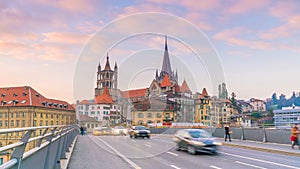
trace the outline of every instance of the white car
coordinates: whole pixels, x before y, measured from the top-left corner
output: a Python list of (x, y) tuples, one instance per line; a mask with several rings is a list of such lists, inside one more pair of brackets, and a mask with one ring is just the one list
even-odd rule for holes
[(127, 129), (126, 129), (122, 126), (115, 126), (113, 129), (113, 135), (125, 135), (126, 137), (127, 133)]

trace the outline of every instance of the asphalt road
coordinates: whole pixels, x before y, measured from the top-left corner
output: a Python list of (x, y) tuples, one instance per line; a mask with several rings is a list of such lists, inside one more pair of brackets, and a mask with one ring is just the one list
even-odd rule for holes
[(127, 136), (89, 136), (79, 136), (77, 142), (70, 160), (69, 169), (94, 169), (98, 168), (105, 169), (124, 169), (131, 168), (154, 169), (219, 169), (296, 169), (300, 169), (300, 158), (292, 156), (271, 153), (252, 150), (233, 147), (222, 146), (218, 155), (212, 155), (203, 153), (199, 153), (195, 155), (191, 155), (183, 151), (176, 151), (174, 148), (175, 145), (170, 137), (153, 136), (149, 139), (131, 139)]

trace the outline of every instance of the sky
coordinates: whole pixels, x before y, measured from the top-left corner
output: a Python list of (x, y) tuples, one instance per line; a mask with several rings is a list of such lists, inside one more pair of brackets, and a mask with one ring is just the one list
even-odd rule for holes
[(180, 85), (185, 79), (193, 92), (201, 92), (203, 88), (207, 88), (209, 95), (217, 94), (215, 89), (220, 82), (225, 81), (229, 93), (234, 92), (238, 99), (244, 99), (257, 98), (261, 99), (270, 98), (273, 93), (284, 94), (289, 98), (293, 91), (300, 92), (300, 78), (298, 78), (300, 59), (300, 1), (296, 0), (277, 1), (267, 0), (213, 0), (209, 1), (201, 0), (178, 1), (174, 0), (131, 1), (65, 0), (56, 1), (48, 0), (12, 0), (0, 2), (0, 87), (23, 86), (27, 85), (32, 87), (47, 97), (63, 100), (73, 103), (77, 100), (93, 98), (96, 82), (95, 78), (98, 64), (104, 67), (106, 59), (106, 53), (109, 52), (111, 68), (117, 63), (119, 70), (119, 89), (124, 90), (148, 87), (155, 76), (156, 69), (161, 70), (165, 39), (168, 35), (168, 45), (172, 69), (178, 72)]

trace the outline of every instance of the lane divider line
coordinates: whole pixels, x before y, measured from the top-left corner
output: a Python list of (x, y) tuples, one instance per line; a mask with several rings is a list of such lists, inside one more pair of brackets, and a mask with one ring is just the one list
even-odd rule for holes
[(260, 166), (259, 166), (251, 164), (238, 161), (235, 161), (235, 163), (241, 164), (246, 166), (250, 166), (255, 168), (264, 169), (268, 169)]
[(148, 144), (143, 144), (148, 147), (152, 147), (152, 146)]
[(132, 166), (133, 168), (137, 169), (141, 169), (141, 167), (140, 167), (132, 161), (126, 157), (117, 150), (110, 145), (106, 142), (100, 138), (98, 137), (97, 139), (99, 140), (113, 151), (121, 158), (126, 162)]
[(182, 169), (174, 165), (170, 165), (171, 167), (177, 169)]
[(209, 167), (217, 169), (222, 169), (222, 168), (215, 166), (212, 165)]
[(279, 163), (269, 161), (265, 160), (255, 159), (256, 158), (247, 157), (239, 155), (233, 154), (222, 152), (220, 152), (220, 153), (228, 155), (235, 157), (243, 158), (246, 159), (254, 161), (259, 161), (259, 162), (271, 164), (284, 167), (289, 168), (295, 169), (299, 169), (299, 167), (292, 166)]
[(168, 151), (167, 153), (175, 156), (177, 156), (179, 155)]

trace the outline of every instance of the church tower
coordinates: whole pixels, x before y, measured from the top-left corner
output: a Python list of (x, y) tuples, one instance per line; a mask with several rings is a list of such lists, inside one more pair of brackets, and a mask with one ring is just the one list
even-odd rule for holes
[(101, 67), (99, 62), (97, 73), (97, 85), (95, 89), (95, 97), (96, 97), (101, 94), (102, 94), (105, 88), (108, 88), (109, 92), (111, 95), (114, 101), (117, 100), (118, 96), (119, 93), (117, 88), (118, 78), (118, 72), (117, 63), (115, 63), (114, 70), (112, 70), (110, 66), (109, 57), (107, 53), (106, 62), (104, 69), (102, 70), (101, 71)]
[(165, 47), (163, 59), (163, 63), (161, 71), (158, 77), (158, 72), (157, 70), (155, 79), (156, 80), (160, 83), (162, 82), (166, 74), (168, 74), (168, 76), (173, 85), (177, 85), (178, 83), (178, 79), (177, 70), (175, 75), (171, 68), (170, 60), (169, 56), (167, 40), (167, 35), (165, 38)]

